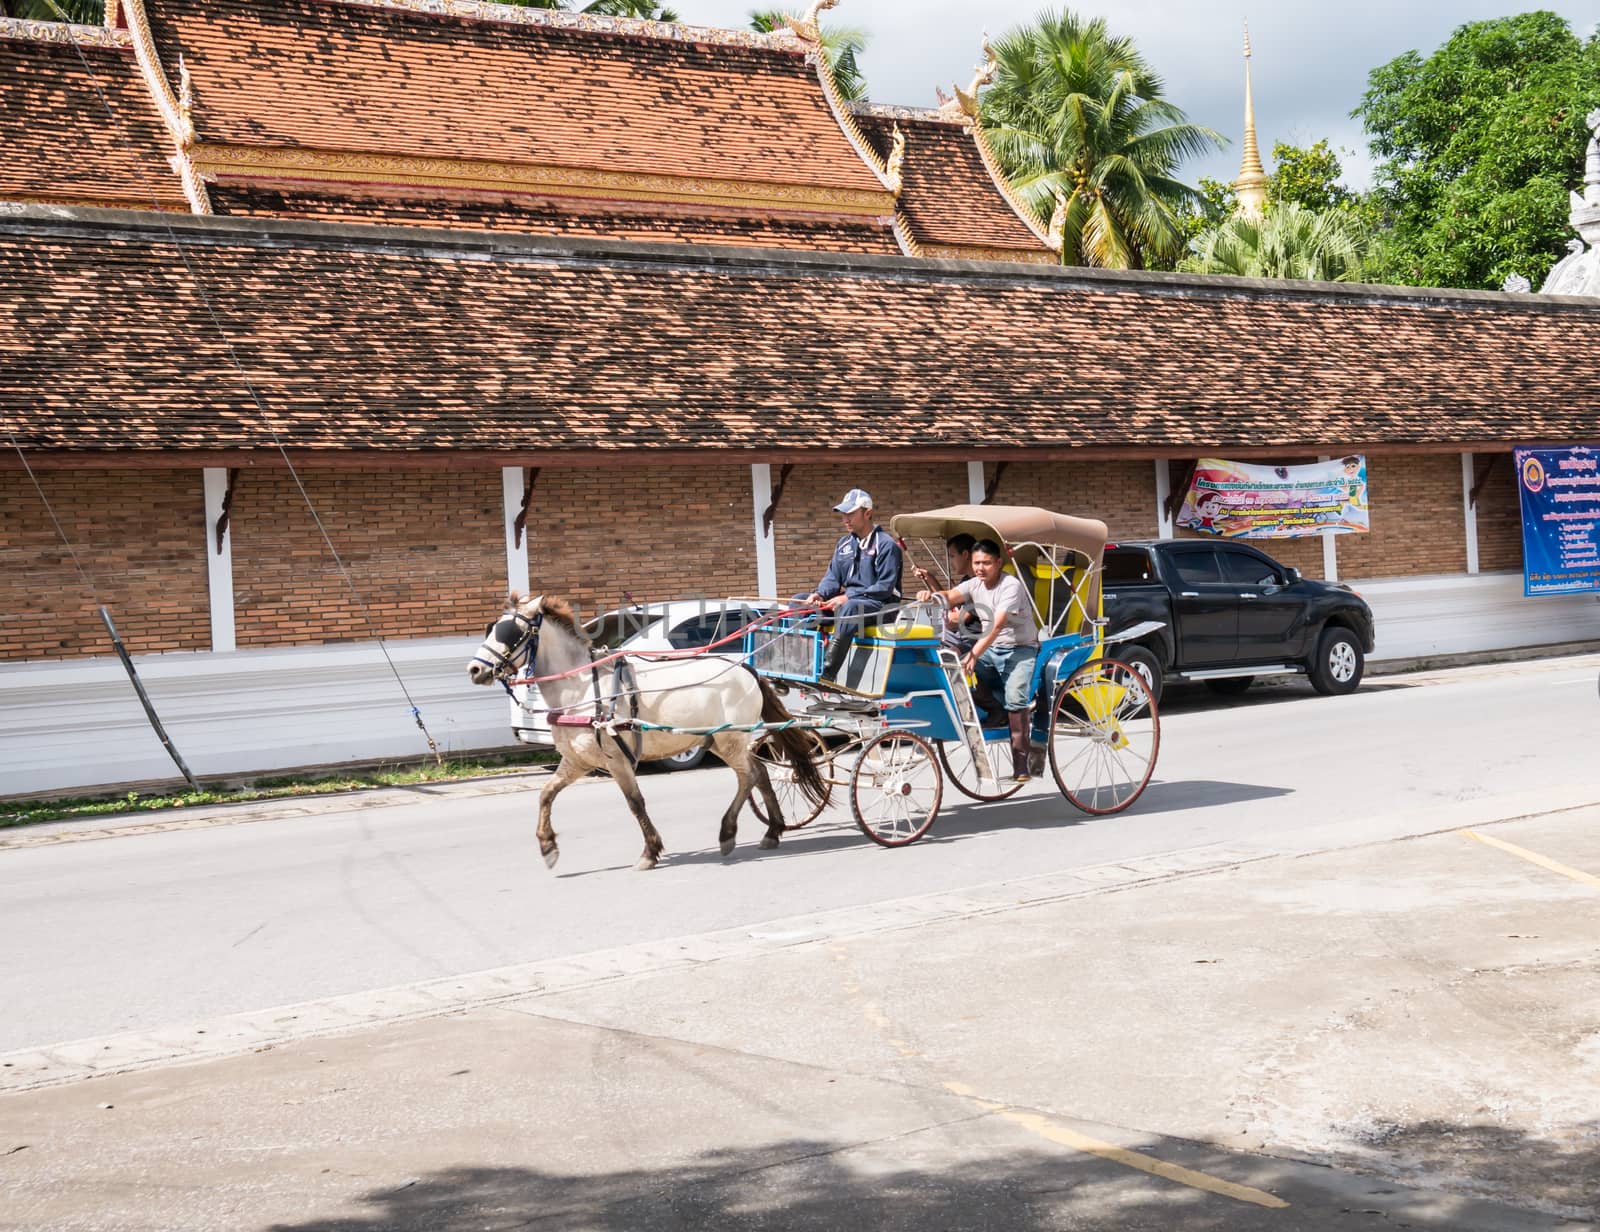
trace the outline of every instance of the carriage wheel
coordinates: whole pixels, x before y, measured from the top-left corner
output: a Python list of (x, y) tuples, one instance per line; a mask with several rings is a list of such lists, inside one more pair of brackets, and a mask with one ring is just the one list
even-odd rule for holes
[(1009, 740), (989, 741), (984, 744), (993, 781), (980, 779), (973, 754), (964, 740), (938, 741), (936, 748), (947, 778), (958, 791), (973, 799), (986, 802), (1006, 799), (1022, 789), (1027, 783), (1013, 781), (1013, 755)]
[[(784, 830), (798, 830), (816, 818), (827, 806), (833, 785), (831, 756), (825, 744), (815, 732), (807, 730), (804, 734), (823, 781), (823, 800), (814, 806), (801, 791), (793, 769), (770, 736), (763, 738), (752, 746), (752, 755), (766, 767), (769, 779), (785, 820)], [(757, 788), (750, 795), (749, 802), (752, 810), (763, 823), (770, 824)]]
[(1075, 807), (1094, 815), (1116, 813), (1133, 804), (1148, 783), (1156, 763), (1159, 746), (1159, 718), (1149, 685), (1135, 667), (1114, 659), (1103, 659), (1077, 671), (1058, 691), (1052, 714), (1049, 754), (1051, 770), (1061, 792)]
[(935, 820), (942, 798), (942, 778), (932, 746), (922, 737), (903, 730), (887, 730), (863, 745), (851, 778), (851, 806), (857, 822), (870, 839), (886, 847), (906, 846), (924, 835)]

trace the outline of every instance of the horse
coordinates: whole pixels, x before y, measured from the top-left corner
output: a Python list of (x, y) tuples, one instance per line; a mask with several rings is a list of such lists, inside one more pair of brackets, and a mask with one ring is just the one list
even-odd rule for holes
[[(579, 630), (570, 606), (560, 598), (511, 593), (505, 613), (487, 629), (485, 639), (468, 666), (468, 678), (477, 685), (507, 683), (521, 673), (535, 677), (550, 708), (552, 737), (562, 760), (541, 793), (537, 836), (546, 867), (554, 868), (560, 853), (551, 819), (553, 801), (564, 788), (593, 769), (605, 769), (617, 783), (641, 829), (645, 848), (635, 868), (655, 868), (665, 847), (647, 813), (635, 774), (636, 763), (663, 759), (705, 742), (737, 775), (736, 795), (722, 817), (718, 844), (724, 857), (734, 849), (738, 815), (754, 788), (760, 789), (770, 820), (759, 847), (775, 848), (785, 825), (764, 764), (752, 754), (756, 741), (770, 738), (794, 770), (801, 793), (815, 805), (825, 799), (826, 787), (812, 758), (815, 745), (800, 728), (779, 726), (793, 719), (766, 681), (746, 665), (715, 656), (656, 658), (634, 655), (596, 662), (590, 640)], [(707, 735), (674, 730), (613, 730), (603, 724), (611, 715), (675, 729), (711, 729), (727, 724), (731, 729)], [(601, 718), (600, 727), (563, 724), (560, 716)], [(761, 724), (777, 726), (779, 730), (756, 734), (741, 729)]]

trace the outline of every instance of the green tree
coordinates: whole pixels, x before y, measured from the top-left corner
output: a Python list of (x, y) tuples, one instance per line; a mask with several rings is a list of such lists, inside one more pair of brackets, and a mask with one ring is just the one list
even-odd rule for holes
[(1268, 209), (1279, 203), (1293, 202), (1317, 212), (1352, 204), (1356, 196), (1338, 182), (1342, 172), (1341, 163), (1325, 138), (1305, 148), (1281, 142), (1275, 143), (1272, 152), (1273, 167), (1267, 187)]
[(104, 0), (0, 0), (0, 15), (23, 19), (72, 22), (77, 24), (100, 25), (104, 23)]
[(1426, 60), (1413, 50), (1372, 71), (1357, 111), (1376, 157), (1374, 203), (1389, 229), (1382, 273), (1387, 280), (1418, 285), (1498, 288), (1509, 274), (1522, 274), (1537, 286), (1567, 241), (1567, 189), (1579, 185), (1587, 135), (1583, 116), (1600, 98), (1600, 49), (1594, 39), (1582, 43), (1559, 16), (1546, 11), (1463, 25)]
[(1261, 278), (1361, 281), (1368, 244), (1367, 230), (1355, 213), (1337, 208), (1317, 212), (1295, 202), (1282, 202), (1261, 220), (1235, 216), (1200, 237), (1178, 267), (1184, 271)]
[(994, 48), (999, 70), (981, 102), (984, 124), (998, 156), (1019, 191), (1044, 218), (1052, 216), (1057, 192), (1066, 200), (1064, 263), (1129, 268), (1166, 265), (1180, 253), (1185, 239), (1180, 213), (1198, 207), (1196, 190), (1175, 178), (1182, 160), (1225, 144), (1215, 131), (1188, 123), (1184, 112), (1163, 97), (1164, 84), (1128, 38), (1111, 36), (1103, 19), (1085, 20), (1068, 11), (1043, 13), (1036, 25), (1009, 32)]
[[(841, 96), (849, 102), (867, 98), (867, 84), (858, 62), (858, 54), (865, 49), (868, 39), (866, 32), (860, 28), (819, 23), (822, 51), (828, 62)], [(761, 33), (770, 33), (784, 28), (788, 19), (799, 20), (799, 12), (775, 9), (751, 11), (750, 28)]]
[[(1180, 257), (1190, 251), (1192, 242), (1222, 225), (1233, 215), (1237, 205), (1237, 196), (1231, 184), (1201, 176), (1195, 196), (1181, 205), (1176, 211), (1182, 242)], [(1173, 263), (1162, 268), (1175, 268), (1177, 257)], [(1153, 262), (1150, 268), (1157, 268)]]

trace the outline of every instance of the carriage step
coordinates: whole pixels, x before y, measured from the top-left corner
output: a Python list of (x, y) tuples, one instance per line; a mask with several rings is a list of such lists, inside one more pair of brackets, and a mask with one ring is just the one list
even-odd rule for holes
[(870, 713), (876, 709), (877, 703), (871, 699), (837, 696), (816, 698), (807, 708), (810, 713), (829, 712)]

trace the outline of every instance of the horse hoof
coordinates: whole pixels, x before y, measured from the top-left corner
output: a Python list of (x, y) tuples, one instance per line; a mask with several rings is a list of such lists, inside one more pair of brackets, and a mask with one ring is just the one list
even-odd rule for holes
[(759, 846), (762, 849), (769, 849), (776, 848), (779, 842), (778, 838), (769, 834), (760, 839)]
[(543, 852), (543, 859), (548, 869), (554, 869), (559, 858), (559, 849), (553, 845), (548, 851)]
[(720, 842), (720, 851), (722, 856), (726, 857), (732, 854), (735, 848), (736, 843), (734, 838), (729, 838)]
[(655, 868), (658, 862), (657, 857), (646, 855), (641, 857), (634, 867), (636, 871), (647, 871)]

